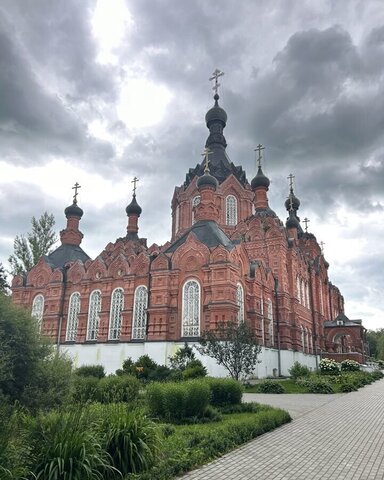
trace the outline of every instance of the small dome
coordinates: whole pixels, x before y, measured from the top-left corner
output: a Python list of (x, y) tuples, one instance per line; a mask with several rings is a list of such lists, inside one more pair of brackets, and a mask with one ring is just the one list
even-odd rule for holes
[(261, 166), (259, 166), (258, 169), (256, 176), (252, 179), (251, 184), (252, 190), (254, 190), (258, 187), (262, 186), (268, 188), (270, 184), (270, 180), (266, 177), (262, 171)]
[(139, 217), (142, 212), (142, 210), (136, 200), (136, 196), (134, 194), (131, 203), (126, 207), (126, 211), (127, 215), (134, 214), (135, 214)]
[(289, 195), (289, 196), (285, 202), (285, 206), (287, 211), (290, 211), (291, 207), (291, 203), (292, 205), (293, 210), (298, 210), (300, 205), (300, 201), (294, 194), (292, 190), (291, 191)]
[(80, 218), (82, 217), (84, 212), (83, 211), (76, 203), (73, 203), (73, 204), (67, 207), (64, 211), (66, 217), (76, 217)]
[(286, 228), (288, 229), (293, 228), (300, 229), (300, 224), (298, 220), (294, 214), (293, 210), (291, 210), (290, 215), (286, 222)]
[(215, 104), (207, 113), (205, 117), (206, 122), (208, 129), (213, 122), (219, 122), (223, 124), (223, 127), (225, 127), (227, 120), (227, 115), (224, 109), (220, 108), (218, 104), (219, 95), (215, 94), (214, 98), (215, 100)]
[(203, 187), (204, 186), (210, 186), (214, 188), (216, 190), (218, 183), (217, 179), (211, 175), (209, 174), (211, 173), (207, 172), (206, 173), (198, 178), (197, 183), (197, 188), (199, 189)]

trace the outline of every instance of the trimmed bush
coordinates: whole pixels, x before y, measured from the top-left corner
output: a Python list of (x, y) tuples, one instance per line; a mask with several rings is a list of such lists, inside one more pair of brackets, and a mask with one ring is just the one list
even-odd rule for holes
[(349, 372), (360, 371), (360, 365), (357, 361), (347, 359), (341, 362), (341, 371), (344, 372), (348, 371)]
[(105, 377), (105, 373), (104, 366), (100, 365), (83, 365), (75, 370), (75, 374), (82, 377), (95, 377), (99, 379), (103, 378)]
[(242, 396), (243, 392), (243, 388), (241, 384), (237, 381), (232, 379), (214, 378), (207, 378), (203, 380), (209, 385), (211, 393), (211, 404), (219, 407), (227, 405), (232, 405), (241, 403)]
[(302, 385), (303, 386), (307, 389), (309, 393), (330, 394), (335, 393), (333, 388), (331, 384), (327, 381), (320, 378), (319, 378), (313, 377), (315, 378), (307, 379), (302, 379), (298, 380), (298, 384)]
[(140, 386), (140, 382), (136, 378), (126, 375), (120, 376), (111, 376), (103, 378), (98, 381), (96, 392), (96, 401), (103, 403), (111, 403), (130, 402), (134, 401), (138, 398)]
[(269, 393), (280, 394), (285, 393), (285, 390), (282, 384), (272, 380), (265, 380), (258, 385), (258, 389), (260, 393)]
[(197, 417), (203, 417), (209, 403), (210, 397), (210, 391), (209, 387), (205, 382), (198, 380), (186, 381), (188, 382), (176, 383), (171, 382), (167, 383), (153, 383), (148, 386), (146, 392), (149, 410), (152, 416), (171, 422), (179, 422), (186, 418)]
[(301, 377), (306, 377), (310, 375), (311, 373), (310, 369), (307, 366), (300, 364), (297, 360), (288, 371), (291, 377), (296, 380), (297, 379)]

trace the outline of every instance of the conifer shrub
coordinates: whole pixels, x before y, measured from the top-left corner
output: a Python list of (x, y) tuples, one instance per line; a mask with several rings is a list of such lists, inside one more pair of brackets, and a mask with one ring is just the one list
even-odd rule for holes
[(288, 371), (291, 377), (295, 380), (301, 377), (306, 377), (310, 375), (311, 373), (310, 369), (307, 366), (300, 364), (297, 360)]
[(258, 384), (258, 391), (261, 393), (269, 393), (280, 394), (285, 393), (285, 390), (282, 384), (272, 380), (266, 380)]
[(148, 407), (151, 415), (163, 420), (173, 422), (180, 422), (184, 419), (195, 417), (203, 417), (210, 400), (210, 390), (208, 385), (204, 382), (200, 380), (192, 380), (184, 382), (176, 383), (172, 382), (164, 383), (153, 383), (148, 386), (146, 392)]
[(104, 378), (105, 376), (105, 371), (104, 366), (100, 365), (83, 365), (75, 370), (75, 374), (82, 377), (95, 377), (99, 379)]
[(243, 392), (243, 387), (240, 382), (232, 379), (222, 378), (214, 378), (210, 377), (203, 380), (209, 385), (211, 393), (211, 404), (219, 407), (227, 405), (233, 405), (241, 403), (242, 396)]

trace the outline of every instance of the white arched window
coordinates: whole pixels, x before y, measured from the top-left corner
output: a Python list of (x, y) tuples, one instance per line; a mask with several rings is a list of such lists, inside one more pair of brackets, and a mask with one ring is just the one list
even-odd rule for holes
[(134, 298), (133, 324), (132, 329), (132, 339), (140, 340), (145, 339), (146, 332), (147, 316), (148, 294), (147, 287), (143, 285), (136, 287)]
[(78, 315), (80, 311), (80, 292), (75, 292), (70, 296), (69, 303), (68, 314), (67, 318), (66, 341), (75, 341), (77, 336), (78, 324)]
[(182, 337), (195, 337), (199, 336), (200, 332), (200, 286), (198, 282), (194, 280), (189, 280), (184, 284), (183, 291), (182, 321)]
[(269, 336), (271, 345), (275, 344), (274, 343), (274, 338), (273, 319), (273, 308), (272, 301), (270, 300), (268, 300), (267, 307), (267, 317), (269, 321)]
[(87, 340), (96, 340), (97, 338), (100, 320), (100, 316), (99, 316), (101, 309), (101, 292), (98, 290), (94, 290), (90, 296), (88, 316), (87, 336)]
[(238, 323), (244, 322), (244, 293), (242, 285), (239, 282), (237, 285), (236, 300), (238, 308), (239, 308), (237, 317), (238, 321)]
[(192, 222), (192, 226), (195, 222), (194, 207), (200, 204), (200, 195), (193, 197), (192, 202), (192, 216), (191, 214)]
[(44, 310), (44, 298), (42, 294), (38, 294), (34, 299), (33, 301), (31, 315), (35, 318), (36, 318), (38, 322), (40, 327), (42, 323)]
[(230, 225), (233, 226), (237, 225), (237, 201), (236, 197), (232, 195), (228, 195), (226, 198), (226, 225)]
[(118, 340), (120, 336), (122, 319), (122, 311), (124, 308), (124, 293), (122, 288), (116, 288), (112, 293), (111, 300), (111, 304), (109, 326), (109, 332), (108, 336), (109, 340)]

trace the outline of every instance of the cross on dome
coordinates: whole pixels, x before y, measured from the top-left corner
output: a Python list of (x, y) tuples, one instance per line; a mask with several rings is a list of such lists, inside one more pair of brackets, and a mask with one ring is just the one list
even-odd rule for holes
[(210, 149), (206, 147), (201, 154), (204, 158), (205, 162), (205, 166), (204, 171), (205, 173), (209, 173), (209, 165), (210, 161), (209, 159), (209, 155), (213, 153)]
[(303, 222), (305, 225), (305, 231), (307, 234), (308, 230), (308, 223), (311, 221), (307, 218), (308, 217), (304, 218)]
[(71, 188), (75, 190), (75, 192), (73, 198), (73, 204), (77, 204), (77, 201), (78, 189), (82, 188), (81, 187), (80, 185), (77, 181), (73, 187)]
[(292, 192), (293, 190), (293, 181), (295, 177), (291, 172), (287, 178), (289, 181), (289, 185)]
[(258, 152), (258, 158), (256, 160), (258, 167), (261, 167), (262, 151), (263, 150), (265, 150), (265, 147), (260, 144), (253, 150), (256, 152)]
[(215, 91), (215, 95), (218, 95), (218, 89), (220, 85), (218, 82), (218, 78), (224, 75), (224, 72), (223, 72), (218, 69), (216, 69), (213, 73), (209, 80), (210, 81), (214, 80), (215, 82), (213, 87), (211, 88)]
[(136, 187), (137, 189), (136, 185), (139, 180), (136, 176), (135, 176), (133, 180), (130, 182), (134, 184), (133, 190), (133, 194), (135, 197), (136, 193)]

